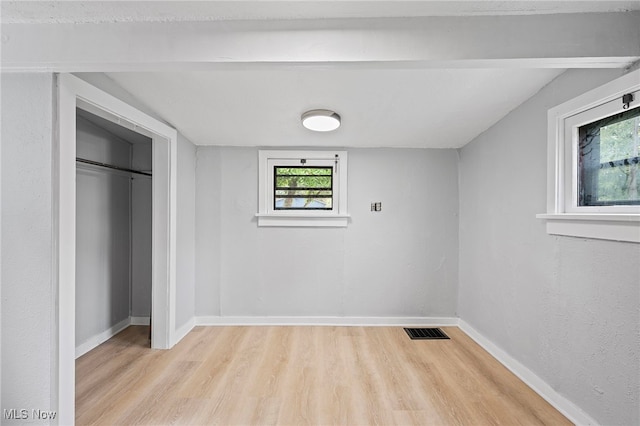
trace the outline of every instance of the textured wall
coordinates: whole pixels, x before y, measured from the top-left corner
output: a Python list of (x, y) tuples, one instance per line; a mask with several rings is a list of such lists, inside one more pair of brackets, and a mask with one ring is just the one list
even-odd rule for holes
[(221, 166), (222, 148), (212, 148), (198, 147), (196, 161), (196, 226), (198, 231), (195, 237), (196, 253), (196, 289), (195, 316), (213, 315), (220, 316), (220, 285), (221, 263), (221, 215), (222, 209), (221, 202), (221, 183), (222, 179)]
[(194, 317), (195, 303), (195, 203), (195, 187), (196, 147), (179, 134), (178, 138), (177, 165), (177, 239), (177, 253), (176, 318), (176, 328), (178, 329)]
[[(36, 409), (51, 410), (52, 365), (54, 351), (52, 347), (54, 284), (52, 209), (53, 89), (53, 76), (49, 74), (3, 74), (2, 78), (2, 167), (1, 171), (2, 199), (2, 295), (1, 323), (2, 355), (2, 394), (1, 409)], [(13, 424), (14, 422), (3, 419), (1, 424)], [(14, 424), (24, 424), (23, 420)]]
[(620, 76), (620, 70), (578, 70), (565, 73), (460, 151), (460, 237), (459, 316), (469, 324), (534, 372), (556, 390), (602, 424), (637, 425), (640, 421), (640, 275), (640, 245), (634, 244), (546, 235), (545, 222), (534, 217), (546, 211), (546, 195), (547, 109)]
[[(349, 211), (352, 217), (348, 228), (258, 228), (256, 224), (258, 150), (254, 148), (233, 148), (199, 147), (197, 151), (196, 207), (197, 229), (197, 266), (196, 309), (197, 315), (257, 316), (454, 316), (456, 312), (458, 253), (458, 227), (457, 156), (454, 150), (394, 149), (349, 149)], [(370, 202), (383, 202), (382, 213), (370, 212)]]

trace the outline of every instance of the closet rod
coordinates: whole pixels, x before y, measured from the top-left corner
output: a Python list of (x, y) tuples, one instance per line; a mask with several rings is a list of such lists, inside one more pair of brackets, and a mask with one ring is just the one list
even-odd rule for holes
[(103, 167), (116, 170), (133, 173), (152, 177), (152, 173), (135, 170), (112, 165), (76, 157), (76, 161), (82, 163), (90, 164), (96, 166)]

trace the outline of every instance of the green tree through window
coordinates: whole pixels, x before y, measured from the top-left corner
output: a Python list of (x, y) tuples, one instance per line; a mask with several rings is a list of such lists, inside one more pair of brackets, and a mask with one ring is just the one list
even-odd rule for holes
[(331, 210), (333, 207), (333, 167), (307, 167), (303, 166), (287, 167), (282, 167), (276, 166), (274, 169), (274, 210)]

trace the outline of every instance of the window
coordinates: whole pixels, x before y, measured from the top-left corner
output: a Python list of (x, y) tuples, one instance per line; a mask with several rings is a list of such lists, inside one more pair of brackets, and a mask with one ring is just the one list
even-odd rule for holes
[(296, 166), (288, 167), (274, 166), (274, 210), (332, 210), (333, 202), (333, 166), (326, 167), (318, 167)]
[(547, 221), (547, 232), (553, 234), (636, 242), (640, 242), (640, 70), (629, 73), (622, 77), (552, 109), (548, 112), (548, 192), (547, 213), (537, 216)]
[(259, 155), (259, 211), (257, 215), (259, 226), (335, 226), (340, 227), (347, 226), (348, 219), (347, 208), (347, 153), (343, 151), (300, 151), (260, 150)]
[(578, 206), (601, 206), (634, 205), (640, 204), (640, 169), (639, 165), (640, 135), (640, 106), (633, 109), (578, 127)]

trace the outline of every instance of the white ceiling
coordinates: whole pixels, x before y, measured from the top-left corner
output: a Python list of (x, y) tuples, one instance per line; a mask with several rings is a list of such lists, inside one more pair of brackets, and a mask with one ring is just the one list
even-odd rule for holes
[[(317, 146), (458, 148), (464, 145), (531, 96), (563, 70), (552, 69), (350, 69), (339, 66), (321, 69), (310, 69), (283, 65), (264, 69), (228, 70), (182, 73), (108, 73), (109, 77), (174, 125), (190, 140), (199, 145), (262, 146)], [(331, 108), (342, 116), (342, 125), (337, 131), (329, 133), (314, 133), (302, 127), (300, 117), (304, 111), (319, 108)]]
[[(592, 40), (585, 44), (581, 35), (555, 46), (542, 36), (550, 19), (553, 34), (565, 34), (552, 14), (640, 10), (638, 1), (240, 1), (118, 1), (2, 2), (2, 22), (14, 25), (3, 26), (3, 49), (17, 58), (32, 53), (16, 63), (29, 64), (42, 55), (41, 64), (53, 63), (60, 57), (60, 71), (85, 71), (104, 57), (106, 75), (198, 145), (257, 146), (315, 146), (456, 148), (464, 146), (564, 71), (563, 58), (574, 52), (574, 63), (589, 55), (588, 61), (623, 62), (635, 54), (622, 55), (603, 44), (591, 53)], [(342, 125), (336, 132), (317, 134), (302, 128), (299, 116), (308, 109), (332, 109), (342, 116)], [(461, 21), (464, 28), (449, 26), (453, 20), (417, 21), (413, 18), (503, 15), (500, 21)], [(540, 15), (534, 25), (523, 31), (505, 21), (524, 15)], [(508, 30), (513, 40), (495, 32), (495, 23)], [(58, 37), (63, 42), (46, 45), (49, 37)], [(62, 48), (75, 37), (76, 48)], [(30, 27), (36, 28), (30, 38), (24, 30)], [(476, 44), (472, 34), (481, 36)]]

